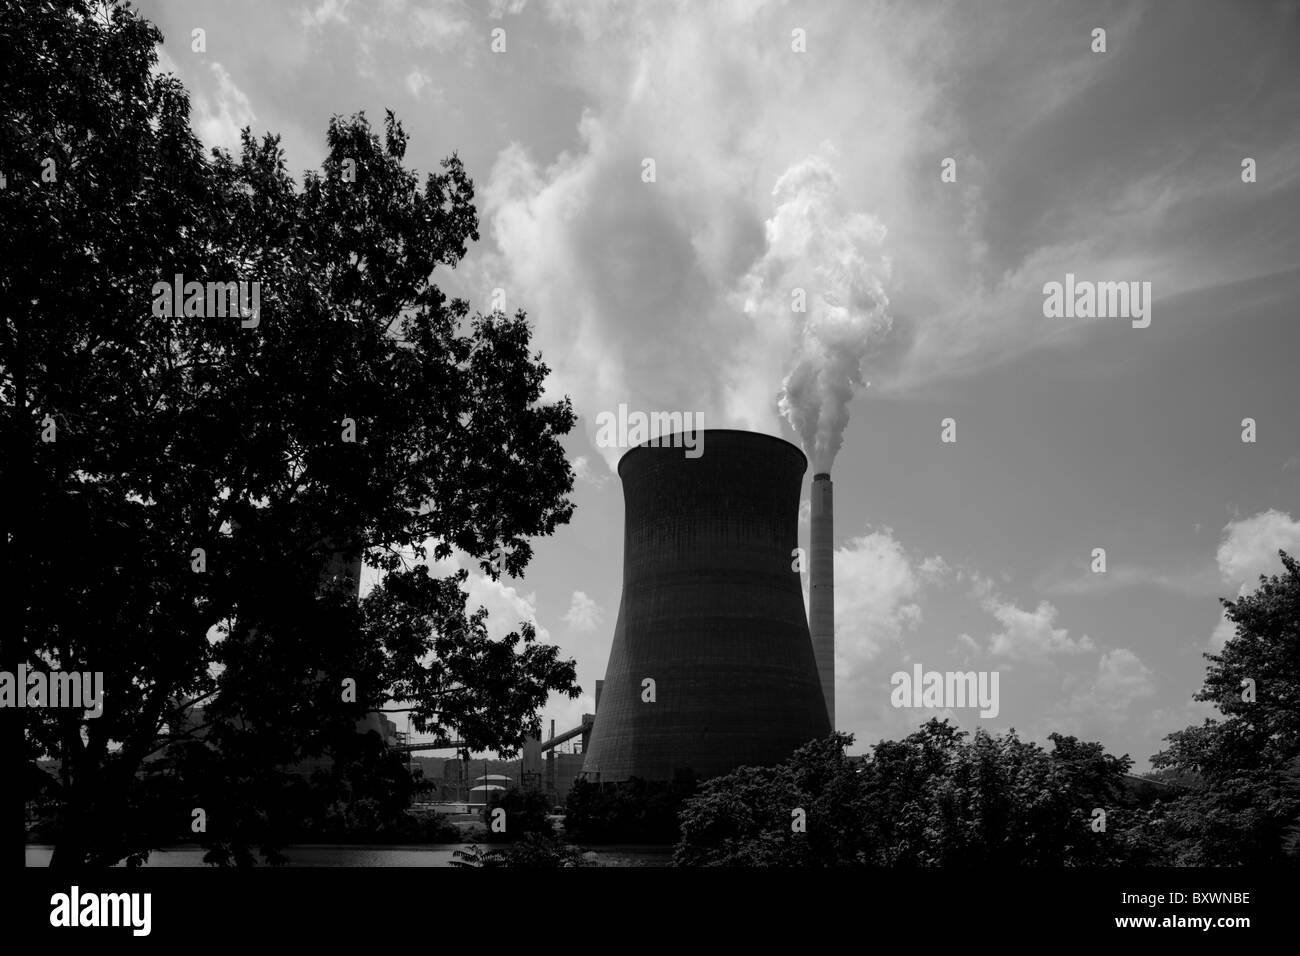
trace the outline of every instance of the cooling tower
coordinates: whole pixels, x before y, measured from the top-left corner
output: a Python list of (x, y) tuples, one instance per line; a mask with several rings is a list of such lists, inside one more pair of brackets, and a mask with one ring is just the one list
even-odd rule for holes
[(705, 430), (700, 457), (686, 459), (683, 448), (639, 446), (626, 453), (617, 466), (625, 497), (623, 591), (611, 651), (584, 771), (588, 778), (608, 783), (629, 778), (669, 779), (681, 768), (709, 777), (743, 766), (778, 763), (806, 741), (826, 735), (830, 728), (809, 634), (795, 558), (799, 496), (807, 459), (796, 447), (778, 438), (743, 431)]
[(833, 485), (828, 473), (817, 473), (811, 488), (809, 623), (813, 650), (830, 725), (835, 726), (834, 671), (834, 598), (833, 557)]

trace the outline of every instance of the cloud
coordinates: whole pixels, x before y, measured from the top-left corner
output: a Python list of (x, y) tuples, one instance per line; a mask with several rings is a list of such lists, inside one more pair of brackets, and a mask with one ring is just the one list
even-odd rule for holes
[(431, 86), (432, 80), (428, 74), (417, 69), (411, 71), (406, 78), (406, 85), (412, 96), (418, 99), (420, 97), (423, 90)]
[(920, 576), (927, 583), (938, 583), (946, 578), (953, 571), (946, 561), (940, 556), (931, 556), (923, 560), (919, 567)]
[[(379, 80), (380, 73), (412, 52), (432, 52), (444, 55), (459, 53), (462, 60), (471, 61), (487, 47), (486, 32), (481, 45), (472, 41), (475, 27), (469, 7), (458, 0), (370, 0), (364, 3), (354, 3), (349, 0), (322, 0), (314, 6), (304, 6), (299, 13), (299, 23), (313, 35), (315, 44), (324, 44), (336, 37), (345, 42), (343, 48), (355, 56), (354, 68), (357, 76), (366, 80)], [(400, 74), (391, 79), (400, 80)]]
[(604, 614), (598, 603), (588, 597), (584, 592), (575, 590), (572, 595), (571, 606), (562, 619), (576, 630), (586, 632), (595, 631), (603, 620)]
[(1156, 691), (1153, 673), (1132, 650), (1121, 648), (1103, 651), (1098, 664), (1097, 671), (1086, 685), (1071, 694), (1064, 708), (1064, 712), (1091, 722), (1100, 722), (1113, 725), (1127, 721), (1129, 709), (1134, 702), (1154, 696)]
[(1227, 617), (1226, 610), (1221, 609), (1219, 619), (1210, 637), (1210, 648), (1216, 652), (1221, 651), (1229, 640), (1236, 635), (1236, 625)]
[[(444, 560), (426, 560), (431, 576), (438, 578), (449, 576), (462, 568), (468, 570), (468, 578), (462, 587), (467, 594), (466, 611), (471, 614), (480, 606), (489, 611), (486, 623), (489, 636), (493, 639), (499, 639), (512, 631), (517, 630), (521, 622), (533, 623), (539, 642), (551, 643), (549, 631), (537, 619), (536, 594), (521, 592), (511, 584), (508, 575), (495, 580), (484, 574), (475, 561), (456, 549), (452, 555)], [(361, 595), (366, 596), (384, 576), (382, 572), (363, 564), (361, 579)], [(431, 539), (424, 543), (430, 556), (437, 542)], [(408, 560), (413, 557), (407, 552)]]
[(1138, 655), (1127, 649), (1119, 648), (1104, 652), (1099, 661), (1097, 678), (1089, 697), (1108, 712), (1127, 709), (1135, 700), (1151, 696), (1155, 691), (1152, 671), (1143, 664)]
[[(1254, 590), (1261, 575), (1268, 576), (1279, 573), (1282, 569), (1278, 554), (1280, 550), (1293, 555), (1300, 554), (1300, 523), (1286, 513), (1271, 508), (1247, 518), (1231, 521), (1224, 527), (1216, 557), (1222, 583), (1235, 590), (1236, 596), (1243, 596)], [(1212, 651), (1222, 650), (1228, 640), (1234, 636), (1236, 628), (1221, 608), (1218, 620), (1209, 640)]]
[(1230, 522), (1224, 527), (1216, 558), (1223, 582), (1243, 593), (1254, 588), (1260, 575), (1271, 575), (1282, 571), (1278, 550), (1300, 555), (1300, 521), (1293, 520), (1288, 513), (1270, 509), (1247, 518)]
[(444, 562), (435, 562), (430, 569), (435, 576), (445, 575), (460, 567), (470, 567), (470, 573), (465, 588), (468, 593), (467, 607), (471, 612), (480, 606), (486, 608), (489, 615), (487, 623), (489, 635), (496, 640), (519, 627), (520, 622), (530, 622), (534, 624), (538, 641), (551, 644), (550, 632), (537, 620), (536, 596), (532, 592), (522, 593), (504, 578), (495, 581), (481, 572), (475, 563), (454, 557)]
[[(784, 433), (776, 403), (790, 363), (792, 332), (784, 274), (803, 253), (826, 255), (802, 268), (809, 274), (837, 275), (839, 251), (865, 249), (863, 261), (880, 256), (875, 246), (884, 219), (874, 218), (859, 186), (872, 172), (896, 183), (898, 159), (876, 143), (910, 142), (906, 119), (919, 104), (912, 82), (883, 64), (895, 60), (898, 37), (870, 39), (850, 58), (820, 56), (803, 60), (790, 51), (786, 15), (775, 8), (719, 6), (706, 17), (666, 5), (610, 7), (582, 4), (547, 8), (552, 20), (580, 32), (586, 42), (574, 45), (565, 80), (581, 90), (587, 107), (575, 120), (579, 145), (546, 163), (515, 143), (500, 152), (481, 195), (494, 254), (481, 258), (482, 286), (507, 285), (537, 324), (537, 338), (554, 371), (548, 386), (574, 396), (589, 429), (595, 410), (618, 407), (702, 410), (709, 425)], [(821, 248), (799, 247), (796, 211), (815, 212), (847, 238)], [(783, 298), (787, 311), (776, 324), (765, 307), (745, 312), (747, 279), (762, 274), (770, 279), (771, 303)], [(844, 173), (841, 188), (801, 207), (797, 187), (820, 161), (823, 183)], [(866, 101), (847, 92), (877, 78), (877, 94)], [(827, 158), (836, 146), (854, 161), (836, 172)], [(858, 149), (865, 124), (886, 134)], [(645, 159), (655, 160), (655, 182), (641, 181)], [(810, 162), (808, 146), (824, 142), (832, 145)], [(838, 284), (845, 296), (858, 294), (848, 279)], [(827, 31), (835, 16), (814, 12)], [(811, 297), (821, 294), (821, 283), (808, 279)], [(810, 116), (808, 102), (819, 102), (818, 117)], [(777, 227), (769, 246), (766, 221)], [(778, 197), (772, 192), (792, 168)]]
[(983, 607), (999, 621), (1004, 629), (991, 636), (989, 646), (990, 652), (1017, 660), (1039, 659), (1056, 654), (1076, 654), (1096, 651), (1096, 647), (1086, 634), (1077, 640), (1070, 639), (1068, 629), (1056, 627), (1056, 607), (1044, 600), (1034, 610), (1025, 610), (991, 592), (983, 601)]
[(209, 65), (209, 69), (216, 82), (216, 90), (206, 94), (196, 90), (194, 94), (195, 119), (194, 126), (197, 133), (207, 146), (224, 148), (237, 155), (240, 148), (240, 132), (244, 126), (250, 126), (256, 119), (248, 96), (243, 92), (220, 62), (214, 61)]
[[(1084, 338), (1089, 324), (1044, 321), (1041, 286), (1064, 276), (1151, 280), (1158, 298), (1279, 269), (1280, 250), (1230, 256), (1178, 241), (1206, 216), (1200, 203), (1228, 189), (1216, 158), (1150, 148), (1116, 157), (1106, 149), (1079, 149), (1079, 130), (1093, 127), (1119, 81), (1142, 85), (1129, 61), (1088, 51), (1089, 14), (1061, 9), (981, 11), (886, 3), (818, 4), (798, 11), (810, 43), (806, 55), (790, 51), (790, 8), (779, 4), (714, 4), (705, 15), (680, 4), (549, 3), (543, 8), (557, 34), (556, 84), (575, 92), (581, 113), (553, 118), (577, 130), (577, 143), (559, 154), (538, 155), (518, 142), (501, 149), (481, 194), (489, 249), (478, 261), (483, 287), (503, 285), (527, 308), (554, 373), (547, 386), (574, 396), (589, 429), (593, 410), (618, 407), (702, 410), (711, 425), (785, 433), (776, 405), (791, 367), (790, 283), (799, 275), (828, 277), (808, 287), (836, 289), (824, 316), (862, 297), (865, 313), (880, 314), (885, 276), (893, 330), (870, 347), (842, 352), (809, 346), (800, 327), (797, 367), (786, 389), (835, 419), (861, 375), (883, 394), (901, 394), (1004, 362), (1035, 348), (1071, 346)], [(1146, 29), (1141, 11), (1113, 11), (1107, 24), (1116, 49)], [(939, 161), (950, 154), (959, 161), (957, 183), (939, 182)], [(1165, 117), (1206, 135), (1203, 115)], [(842, 360), (831, 384), (821, 379), (826, 360)], [(656, 161), (656, 181), (641, 181), (646, 158)], [(806, 318), (815, 329), (826, 325), (811, 308)], [(1230, 119), (1217, 105), (1212, 129)], [(1296, 164), (1279, 157), (1279, 177)], [(1108, 172), (1122, 160), (1125, 177)]]
[(330, 22), (347, 23), (348, 19), (345, 12), (351, 0), (321, 0), (315, 7), (307, 6), (300, 10), (300, 23), (309, 28), (318, 28)]
[(1056, 574), (1040, 578), (1036, 585), (1041, 592), (1054, 596), (1089, 596), (1110, 594), (1127, 588), (1150, 587), (1195, 597), (1214, 596), (1219, 585), (1219, 575), (1212, 566), (1174, 570), (1142, 565), (1111, 565), (1102, 573), (1095, 573), (1086, 567), (1067, 575)]
[(923, 618), (918, 599), (943, 560), (935, 557), (914, 562), (888, 528), (851, 538), (835, 550), (836, 637), (836, 666), (840, 681), (849, 685), (870, 675), (868, 666), (886, 646), (897, 643), (905, 634), (914, 630)]
[(576, 480), (591, 484), (599, 488), (608, 483), (611, 476), (607, 473), (602, 473), (592, 466), (587, 456), (578, 456), (570, 461)]
[(501, 19), (506, 15), (516, 15), (522, 12), (527, 5), (528, 0), (490, 0), (488, 16), (493, 19)]
[(178, 66), (165, 48), (161, 44), (154, 47), (157, 58), (156, 62), (150, 72), (157, 75), (173, 74), (179, 77), (180, 73)]

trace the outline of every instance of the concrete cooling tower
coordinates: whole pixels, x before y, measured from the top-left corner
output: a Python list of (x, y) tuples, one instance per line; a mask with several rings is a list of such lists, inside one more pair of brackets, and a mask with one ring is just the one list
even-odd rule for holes
[(777, 764), (806, 741), (829, 734), (830, 726), (794, 561), (801, 482), (808, 460), (795, 446), (771, 436), (734, 430), (704, 430), (701, 456), (687, 459), (684, 448), (639, 446), (625, 453), (618, 465), (625, 501), (623, 589), (610, 657), (584, 768), (588, 780), (669, 779), (681, 768), (709, 777), (745, 765)]

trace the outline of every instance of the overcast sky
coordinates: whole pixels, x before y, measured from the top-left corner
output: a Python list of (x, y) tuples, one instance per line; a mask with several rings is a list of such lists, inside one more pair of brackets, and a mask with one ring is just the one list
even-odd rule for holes
[[(582, 421), (565, 443), (580, 474), (575, 520), (537, 548), (526, 579), (502, 585), (476, 580), (472, 597), (490, 609), (498, 632), (526, 617), (578, 662), (584, 698), (546, 708), (562, 730), (576, 723), (604, 671), (620, 593), (623, 511), (614, 450), (595, 447), (596, 414), (618, 407), (702, 412), (707, 426), (752, 428), (801, 442), (779, 409), (785, 381), (801, 361), (838, 360), (852, 395), (836, 461), (838, 727), (858, 736), (854, 751), (913, 730), (930, 712), (890, 707), (890, 674), (911, 667), (1000, 671), (1001, 713), (989, 720), (968, 709), (948, 713), (965, 728), (1082, 734), (1145, 766), (1165, 735), (1209, 713), (1191, 700), (1225, 631), (1217, 601), (1279, 567), (1277, 548), (1300, 552), (1300, 389), (1294, 367), (1300, 354), (1300, 11), (1295, 3), (840, 3), (372, 2), (198, 3), (138, 3), (166, 36), (159, 60), (192, 90), (195, 129), (207, 144), (236, 148), (240, 126), (280, 133), (294, 172), (320, 164), (329, 115), (394, 110), (411, 136), (407, 163), (425, 172), (456, 150), (476, 183), (483, 240), (456, 272), (434, 276), (444, 289), (487, 311), (494, 287), (533, 321), (554, 396), (570, 394)], [(1152, 283), (1149, 328), (1123, 318), (1045, 318), (1043, 285), (1077, 279)], [(808, 288), (808, 314), (791, 313), (792, 288)], [(956, 419), (956, 443), (940, 442), (942, 419)], [(1106, 549), (1107, 572), (1091, 571), (1093, 548)], [(191, 50), (193, 29), (206, 30), (206, 53)], [(1246, 417), (1256, 420), (1257, 441), (1241, 441)], [(1243, 182), (1243, 159), (1254, 159), (1256, 182)], [(831, 336), (808, 343), (813, 323)]]

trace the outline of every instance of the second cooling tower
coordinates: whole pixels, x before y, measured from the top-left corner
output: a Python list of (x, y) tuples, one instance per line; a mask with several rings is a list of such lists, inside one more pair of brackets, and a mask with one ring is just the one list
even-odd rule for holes
[(639, 446), (626, 453), (618, 463), (625, 496), (623, 591), (609, 662), (584, 768), (587, 778), (607, 782), (631, 778), (670, 779), (679, 769), (710, 777), (741, 766), (779, 763), (806, 741), (829, 734), (830, 725), (812, 647), (795, 559), (799, 497), (807, 459), (794, 445), (770, 436), (740, 431), (706, 430), (700, 457), (686, 458), (683, 448)]

